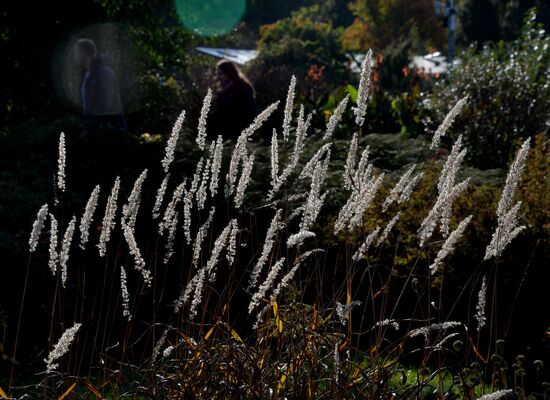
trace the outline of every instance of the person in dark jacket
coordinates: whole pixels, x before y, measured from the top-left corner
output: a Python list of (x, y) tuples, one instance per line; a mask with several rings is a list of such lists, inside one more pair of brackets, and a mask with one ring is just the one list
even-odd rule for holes
[(80, 96), (83, 112), (84, 126), (87, 131), (94, 131), (103, 128), (126, 131), (126, 126), (117, 78), (115, 74), (112, 60), (106, 55), (98, 56), (95, 43), (90, 39), (83, 39), (77, 41), (74, 48), (74, 56), (76, 64), (83, 69), (80, 90)]
[(213, 116), (214, 127), (216, 134), (221, 134), (224, 139), (236, 140), (242, 131), (253, 121), (257, 114), (257, 109), (253, 87), (246, 77), (235, 64), (227, 60), (221, 60), (217, 65), (217, 71), (218, 89), (216, 93), (215, 106)]

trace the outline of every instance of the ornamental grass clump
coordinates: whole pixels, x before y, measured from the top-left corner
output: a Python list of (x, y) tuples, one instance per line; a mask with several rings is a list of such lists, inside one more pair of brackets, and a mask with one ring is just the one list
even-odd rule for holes
[[(373, 64), (371, 51), (363, 63), (356, 107), (348, 108), (348, 96), (338, 104), (324, 129), (312, 129), (312, 115), (303, 104), (293, 120), (296, 78), (291, 78), (284, 110), (281, 148), (277, 130), (273, 131), (270, 145), (260, 149), (251, 139), (276, 110), (280, 102), (273, 102), (243, 131), (235, 143), (224, 143), (221, 135), (212, 140), (207, 121), (212, 92), (206, 93), (194, 141), (201, 151), (196, 164), (182, 177), (170, 169), (186, 112), (181, 112), (167, 141), (158, 181), (153, 183), (145, 169), (129, 190), (117, 176), (107, 199), (102, 223), (92, 230), (94, 210), (103, 201), (96, 185), (80, 218), (81, 250), (70, 245), (77, 218), (66, 221), (59, 212), (42, 205), (30, 234), (29, 247), (33, 255), (39, 251), (39, 236), (50, 218), (49, 266), (54, 276), (59, 268), (62, 278), (52, 282), (50, 344), (58, 326), (81, 320), (65, 332), (46, 360), (48, 373), (58, 369), (59, 376), (46, 378), (39, 387), (50, 393), (68, 385), (80, 372), (89, 375), (76, 383), (99, 398), (105, 396), (90, 379), (99, 359), (102, 388), (130, 390), (135, 396), (166, 398), (368, 398), (421, 398), (431, 392), (442, 398), (460, 397), (470, 399), (491, 389), (493, 396), (509, 388), (501, 381), (491, 380), (491, 356), (496, 350), (496, 305), (486, 292), (498, 283), (488, 258), (501, 255), (504, 247), (517, 235), (520, 203), (511, 204), (528, 153), (529, 141), (525, 142), (511, 168), (497, 209), (498, 227), (493, 239), (487, 238), (487, 254), (473, 278), (461, 288), (454, 303), (445, 303), (446, 281), (453, 271), (450, 264), (474, 224), (475, 216), (458, 207), (470, 179), (456, 183), (466, 152), (460, 136), (442, 163), (408, 165), (395, 183), (377, 165), (362, 137)], [(354, 114), (355, 125), (344, 150), (331, 134), (345, 113)], [(462, 367), (473, 360), (487, 365), (472, 385)], [(478, 291), (477, 301), (463, 314), (455, 312), (466, 291)], [(460, 100), (431, 142), (434, 148), (466, 100)], [(97, 264), (84, 252), (87, 241), (97, 241), (100, 259)], [(131, 191), (118, 214), (118, 195)], [(250, 195), (253, 190), (263, 190), (261, 196)], [(435, 169), (439, 177), (427, 181)], [(413, 364), (417, 374), (404, 369)], [(271, 155), (263, 166), (262, 154)], [(60, 246), (58, 232), (65, 232)], [(81, 328), (81, 341), (74, 339)]]

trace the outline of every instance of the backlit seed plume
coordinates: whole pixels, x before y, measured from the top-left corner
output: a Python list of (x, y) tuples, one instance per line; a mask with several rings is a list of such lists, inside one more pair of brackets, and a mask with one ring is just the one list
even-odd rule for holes
[(454, 201), (468, 186), (470, 179), (469, 178), (446, 191), (440, 194), (434, 205), (422, 222), (420, 227), (418, 230), (418, 235), (420, 239), (420, 247), (422, 247), (432, 235), (439, 221), (443, 225), (442, 233), (447, 230)]
[(374, 63), (372, 50), (369, 50), (365, 56), (362, 63), (359, 85), (357, 95), (357, 106), (352, 108), (356, 117), (355, 122), (360, 128), (363, 124), (366, 113), (370, 89), (370, 85), (372, 70)]
[(199, 229), (196, 235), (193, 245), (193, 249), (192, 264), (196, 266), (201, 252), (202, 246), (203, 241), (206, 236), (214, 215), (215, 211), (215, 207), (212, 207), (208, 217), (206, 221)]
[(442, 247), (439, 251), (433, 263), (429, 267), (431, 275), (434, 275), (440, 268), (444, 259), (445, 258), (454, 251), (455, 246), (457, 242), (463, 234), (467, 226), (472, 219), (472, 215), (469, 216), (461, 221), (457, 228), (448, 236), (444, 243)]
[(174, 159), (174, 155), (177, 143), (179, 136), (185, 117), (185, 110), (183, 110), (178, 117), (172, 129), (172, 131), (165, 148), (165, 156), (161, 162), (165, 173), (168, 173), (169, 168)]
[(237, 236), (239, 232), (238, 222), (234, 219), (230, 222), (232, 226), (227, 247), (226, 259), (227, 259), (229, 265), (232, 265), (234, 263), (236, 252), (237, 240)]
[(212, 199), (217, 193), (218, 189), (219, 174), (221, 167), (222, 161), (223, 145), (222, 136), (220, 135), (217, 139), (214, 149), (214, 153), (212, 156), (211, 170), (210, 187), (209, 186)]
[(197, 284), (199, 277), (198, 273), (189, 281), (185, 288), (181, 291), (180, 295), (176, 301), (174, 307), (174, 313), (178, 313), (181, 308), (189, 301), (190, 296), (194, 289), (196, 284)]
[(192, 180), (191, 185), (189, 190), (185, 192), (184, 199), (184, 234), (188, 245), (191, 241), (191, 213), (193, 205), (193, 198), (198, 188), (199, 182), (201, 175), (204, 161), (202, 157), (199, 161), (196, 166), (195, 172)]
[(295, 93), (296, 81), (296, 77), (293, 75), (290, 82), (287, 95), (284, 112), (283, 127), (283, 140), (287, 142), (290, 132), (290, 125), (291, 127), (293, 109)]
[(237, 186), (234, 200), (235, 204), (235, 208), (238, 209), (242, 206), (246, 189), (250, 181), (252, 170), (254, 163), (254, 155), (251, 155), (243, 162), (243, 166), (240, 178)]
[(133, 188), (128, 199), (128, 203), (124, 205), (122, 210), (123, 216), (123, 223), (133, 229), (135, 226), (141, 198), (141, 191), (143, 182), (147, 175), (147, 169), (145, 169), (136, 180), (134, 184)]
[(374, 326), (377, 327), (381, 327), (390, 326), (397, 331), (400, 329), (399, 323), (397, 321), (390, 319), (386, 319), (381, 321), (376, 322)]
[(379, 238), (376, 245), (380, 246), (386, 239), (394, 226), (399, 219), (401, 214), (400, 210), (388, 223)]
[(345, 165), (343, 179), (344, 177), (344, 188), (348, 190), (352, 188), (353, 184), (353, 179), (356, 161), (356, 157), (358, 148), (358, 132), (354, 132), (349, 148), (347, 156)]
[(511, 207), (511, 206), (516, 188), (522, 174), (530, 147), (530, 138), (526, 139), (517, 154), (515, 159), (510, 168), (507, 176), (504, 188), (501, 195), (497, 209), (497, 215), (501, 220)]
[(166, 174), (162, 182), (157, 191), (157, 196), (156, 194), (155, 203), (152, 212), (152, 217), (153, 219), (157, 219), (160, 215), (160, 209), (162, 205), (167, 187), (168, 182), (170, 175), (171, 174)]
[(210, 88), (209, 88), (206, 95), (204, 99), (198, 124), (198, 134), (196, 140), (196, 142), (201, 150), (204, 150), (206, 142), (206, 128), (207, 116), (210, 109), (212, 98), (212, 92)]
[(37, 218), (34, 222), (29, 241), (29, 247), (31, 253), (35, 251), (37, 246), (39, 237), (43, 229), (45, 220), (48, 214), (48, 204), (44, 204), (40, 209), (37, 214)]
[(514, 392), (512, 389), (507, 389), (505, 390), (499, 390), (495, 392), (481, 396), (478, 400), (497, 400), (506, 398)]
[(358, 261), (362, 259), (363, 259), (374, 240), (378, 235), (381, 229), (378, 225), (367, 237), (361, 246), (352, 257), (352, 260), (357, 262)]
[(287, 241), (287, 247), (291, 248), (292, 247), (299, 245), (305, 240), (309, 238), (315, 237), (316, 235), (314, 232), (301, 230), (297, 233), (290, 236)]
[(60, 358), (64, 355), (69, 351), (69, 347), (74, 340), (77, 333), (81, 326), (81, 323), (75, 323), (73, 327), (66, 330), (62, 335), (58, 342), (54, 346), (53, 350), (49, 353), (48, 358), (43, 360), (46, 362), (46, 375), (57, 369), (59, 365), (54, 362)]
[(220, 234), (214, 243), (214, 245), (210, 253), (210, 257), (207, 262), (205, 267), (209, 282), (215, 282), (216, 270), (222, 250), (228, 246), (230, 236), (235, 220), (232, 220), (224, 229)]
[(518, 218), (517, 214), (521, 206), (521, 202), (517, 202), (516, 205), (499, 218), (498, 225), (492, 237), (491, 243), (487, 246), (484, 260), (488, 260), (492, 257), (497, 257), (501, 256), (506, 246), (522, 231), (526, 228), (524, 225), (518, 227)]
[(89, 228), (91, 223), (93, 219), (93, 215), (97, 206), (100, 189), (100, 185), (97, 185), (92, 192), (86, 205), (84, 213), (81, 219), (79, 227), (80, 233), (80, 249), (84, 250), (89, 238)]
[(397, 201), (399, 205), (400, 204), (409, 200), (414, 189), (425, 173), (421, 172), (410, 179), (408, 183), (403, 190)]
[(58, 149), (58, 164), (57, 183), (57, 187), (63, 192), (65, 191), (66, 187), (65, 179), (66, 157), (65, 136), (64, 132), (61, 132), (59, 140)]
[(327, 143), (323, 145), (307, 163), (302, 170), (300, 174), (299, 179), (303, 179), (307, 177), (312, 177), (313, 174), (320, 161), (327, 152), (330, 159), (330, 149), (333, 143)]
[(408, 334), (409, 337), (414, 337), (422, 335), (427, 339), (428, 334), (433, 331), (437, 331), (449, 329), (457, 327), (464, 327), (463, 323), (459, 321), (447, 321), (442, 323), (432, 323), (431, 325), (411, 330)]
[(323, 183), (326, 176), (330, 159), (330, 151), (326, 159), (322, 162), (318, 162), (312, 173), (310, 190), (305, 204), (301, 223), (300, 224), (300, 231), (309, 231), (317, 219), (326, 196), (326, 192), (322, 195), (320, 194)]
[(349, 99), (349, 95), (346, 96), (339, 104), (332, 114), (327, 124), (325, 133), (322, 139), (326, 141), (330, 140), (339, 121), (340, 121), (343, 114), (347, 106)]
[(178, 213), (176, 212), (173, 216), (168, 228), (168, 235), (166, 243), (166, 253), (164, 259), (164, 264), (167, 264), (169, 260), (174, 253), (173, 248), (174, 241), (178, 223)]
[(197, 313), (197, 309), (202, 299), (202, 291), (204, 286), (205, 278), (206, 273), (205, 268), (201, 268), (197, 274), (197, 281), (194, 288), (194, 295), (191, 304), (189, 312), (189, 316), (190, 320), (194, 319)]
[(480, 332), (484, 325), (486, 321), (485, 312), (486, 307), (487, 289), (487, 285), (486, 276), (484, 276), (480, 290), (478, 294), (478, 302), (476, 306), (476, 313), (475, 317), (478, 323), (477, 327), (477, 331)]
[(347, 304), (341, 304), (341, 303), (337, 301), (336, 304), (335, 310), (337, 315), (340, 322), (341, 324), (345, 326), (350, 317), (352, 309), (361, 305), (361, 301), (355, 300)]
[(69, 254), (76, 223), (76, 218), (77, 217), (73, 216), (68, 225), (65, 232), (59, 256), (59, 266), (61, 270), (61, 280), (64, 288), (66, 284), (67, 274), (67, 263), (69, 258)]
[(278, 141), (276, 129), (274, 127), (273, 131), (271, 145), (271, 174), (272, 182), (271, 184), (273, 188), (277, 185), (279, 169), (279, 164), (278, 145)]
[(469, 183), (469, 178), (458, 184), (454, 184), (457, 173), (464, 158), (466, 153), (466, 149), (462, 149), (462, 136), (459, 137), (452, 148), (451, 152), (447, 158), (439, 178), (438, 185), (437, 184), (439, 194), (435, 204), (422, 222), (418, 231), (418, 235), (420, 239), (420, 247), (423, 247), (426, 242), (432, 235), (437, 224), (440, 223), (440, 231), (446, 237), (449, 232), (449, 224), (452, 213), (452, 206), (455, 200), (461, 192), (465, 190)]
[(272, 249), (275, 242), (275, 239), (277, 232), (280, 228), (281, 223), (280, 222), (282, 214), (282, 209), (278, 209), (269, 226), (264, 243), (261, 255), (254, 267), (254, 268), (250, 277), (248, 286), (248, 290), (252, 290), (256, 286), (258, 278), (261, 273), (264, 266), (267, 262)]
[(129, 321), (133, 318), (130, 312), (129, 301), (130, 301), (128, 288), (127, 285), (127, 279), (126, 272), (123, 266), (121, 266), (120, 277), (121, 290), (122, 298), (123, 312), (123, 316), (127, 318), (128, 322)]
[(334, 345), (333, 358), (334, 356), (334, 365), (333, 369), (334, 373), (334, 379), (336, 384), (338, 385), (339, 381), (340, 364), (339, 351), (339, 344), (337, 340)]
[(362, 224), (364, 215), (367, 209), (371, 204), (383, 181), (384, 177), (384, 173), (380, 173), (376, 178), (373, 177), (371, 181), (367, 184), (363, 186), (361, 192), (356, 192), (357, 194), (349, 221), (348, 225), (348, 229), (351, 230), (358, 226)]
[(116, 223), (115, 218), (117, 207), (117, 202), (118, 194), (120, 187), (120, 178), (117, 176), (110, 194), (108, 198), (105, 212), (102, 224), (101, 232), (98, 246), (100, 258), (106, 254), (107, 244), (110, 239), (111, 233)]
[(166, 230), (170, 228), (170, 226), (176, 215), (176, 208), (179, 203), (184, 197), (185, 191), (186, 179), (181, 184), (177, 186), (173, 193), (171, 200), (168, 204), (165, 210), (162, 221), (159, 224), (159, 234), (162, 236)]
[(277, 286), (274, 290), (271, 296), (271, 302), (275, 301), (280, 292), (287, 287), (294, 277), (297, 271), (301, 265), (303, 261), (309, 257), (312, 254), (323, 250), (319, 249), (315, 249), (306, 252), (299, 257), (295, 262), (293, 267), (281, 280)]
[(458, 101), (454, 107), (450, 111), (446, 116), (441, 124), (437, 129), (433, 137), (430, 147), (430, 149), (434, 149), (438, 147), (440, 143), (441, 137), (445, 135), (447, 131), (454, 121), (455, 119), (460, 113), (466, 104), (467, 104), (468, 96), (466, 96)]
[(150, 271), (146, 269), (146, 264), (142, 256), (136, 241), (133, 230), (131, 227), (123, 223), (122, 226), (125, 239), (128, 245), (129, 251), (132, 256), (133, 256), (135, 264), (135, 269), (142, 274), (145, 284), (150, 288), (152, 281), (152, 276)]
[(266, 295), (269, 289), (273, 287), (275, 280), (279, 274), (285, 261), (285, 257), (282, 257), (272, 266), (268, 275), (266, 279), (258, 289), (258, 290), (252, 297), (248, 310), (249, 314), (251, 314), (255, 307), (258, 306), (261, 299), (265, 298)]
[(205, 166), (203, 169), (202, 177), (199, 186), (197, 190), (196, 195), (197, 206), (198, 210), (203, 210), (207, 199), (207, 191), (209, 178), (210, 174), (210, 170), (211, 158), (208, 158)]
[(53, 214), (49, 214), (50, 220), (50, 232), (49, 255), (49, 262), (48, 264), (53, 276), (56, 272), (59, 259), (58, 248), (58, 223), (56, 219)]
[(276, 181), (270, 190), (267, 197), (267, 201), (270, 201), (286, 181), (298, 165), (300, 157), (303, 151), (305, 138), (306, 138), (307, 132), (311, 122), (312, 115), (310, 112), (305, 118), (304, 113), (305, 113), (303, 105), (301, 105), (297, 123), (296, 138), (292, 153), (289, 162)]
[(382, 206), (383, 211), (385, 212), (393, 202), (399, 201), (400, 196), (404, 191), (407, 186), (411, 180), (410, 178), (415, 168), (415, 165), (412, 165), (401, 177), (395, 186), (391, 189), (389, 194), (385, 200)]

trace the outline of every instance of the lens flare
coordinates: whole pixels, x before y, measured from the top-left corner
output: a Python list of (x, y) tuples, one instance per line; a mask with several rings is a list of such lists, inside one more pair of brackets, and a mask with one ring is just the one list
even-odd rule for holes
[(203, 36), (217, 36), (229, 32), (240, 20), (246, 8), (245, 0), (175, 0), (176, 11), (182, 24), (197, 34)]
[(96, 44), (98, 56), (107, 59), (115, 73), (125, 114), (134, 111), (140, 108), (142, 94), (139, 88), (138, 79), (140, 75), (140, 61), (132, 41), (122, 25), (110, 23), (92, 25), (71, 33), (60, 43), (52, 61), (52, 77), (58, 97), (75, 109), (82, 110), (81, 93), (81, 85), (84, 75), (84, 71), (75, 58), (75, 45), (78, 40), (84, 38), (91, 39)]

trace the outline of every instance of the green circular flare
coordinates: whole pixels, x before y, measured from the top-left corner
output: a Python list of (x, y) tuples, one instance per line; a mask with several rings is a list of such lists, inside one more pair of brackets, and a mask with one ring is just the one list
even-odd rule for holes
[(214, 36), (224, 34), (230, 31), (240, 20), (246, 8), (245, 0), (175, 0), (176, 11), (181, 22), (189, 29), (201, 36)]

